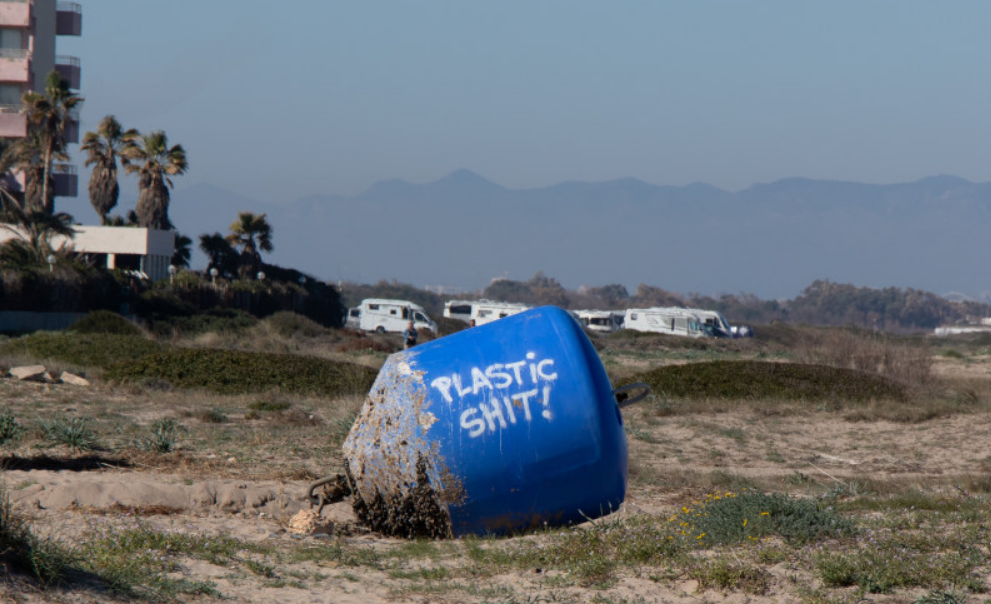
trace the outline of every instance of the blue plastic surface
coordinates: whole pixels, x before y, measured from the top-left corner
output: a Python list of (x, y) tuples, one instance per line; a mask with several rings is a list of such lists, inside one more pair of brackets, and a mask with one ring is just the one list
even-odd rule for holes
[(627, 479), (627, 446), (620, 413), (602, 362), (578, 323), (565, 311), (551, 306), (537, 308), (396, 353), (387, 359), (345, 444), (344, 452), (355, 487), (354, 496), (369, 502), (378, 497), (386, 501), (401, 501), (422, 482), (424, 468), (440, 508), (449, 516), (451, 535), (506, 533), (533, 527), (576, 523), (616, 511), (625, 498)]

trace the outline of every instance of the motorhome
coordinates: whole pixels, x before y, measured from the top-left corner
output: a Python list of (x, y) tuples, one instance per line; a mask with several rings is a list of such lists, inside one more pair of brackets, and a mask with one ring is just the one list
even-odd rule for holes
[(753, 333), (752, 328), (747, 325), (730, 325), (723, 315), (717, 311), (703, 309), (687, 308), (688, 311), (700, 317), (708, 328), (713, 330), (716, 337), (727, 337), (731, 338), (752, 337)]
[[(361, 331), (390, 332), (403, 332), (412, 320), (416, 329), (430, 329), (434, 334), (438, 332), (436, 323), (430, 318), (421, 306), (407, 300), (381, 299), (363, 299), (359, 306), (350, 310), (347, 322), (349, 326), (356, 324)], [(354, 310), (358, 311), (356, 317)]]
[(591, 331), (607, 333), (611, 333), (622, 329), (625, 318), (625, 312), (621, 311), (583, 310), (578, 310), (576, 313), (581, 324), (587, 329)]
[(683, 308), (671, 307), (655, 307), (653, 308), (642, 308), (628, 309), (625, 313), (623, 325), (625, 329), (631, 329), (639, 331), (660, 333), (690, 337), (711, 337), (711, 333), (705, 329), (703, 319)]
[(519, 303), (511, 303), (486, 300), (453, 300), (445, 303), (444, 317), (458, 319), (469, 323), (474, 319), (476, 327), (526, 310), (532, 307)]

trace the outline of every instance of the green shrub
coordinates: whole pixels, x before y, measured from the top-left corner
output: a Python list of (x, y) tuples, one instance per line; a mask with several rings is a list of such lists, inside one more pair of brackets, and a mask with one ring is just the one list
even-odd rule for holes
[(248, 405), (248, 408), (253, 411), (264, 412), (275, 412), (287, 410), (292, 406), (292, 403), (288, 401), (276, 400), (260, 400)]
[[(956, 533), (951, 530), (941, 532), (925, 531), (916, 535), (894, 534), (884, 531), (867, 531), (855, 546), (836, 549), (821, 549), (813, 558), (814, 569), (827, 587), (858, 586), (870, 593), (889, 593), (898, 588), (924, 587), (942, 589), (953, 587), (983, 592), (987, 589), (977, 572), (987, 564), (988, 556), (980, 547), (970, 545), (976, 535)], [(968, 545), (962, 545), (963, 538)]]
[(65, 445), (76, 451), (90, 450), (96, 448), (99, 444), (98, 434), (90, 428), (89, 419), (77, 417), (70, 418), (57, 414), (50, 422), (40, 421), (40, 428), (48, 439), (56, 444)]
[(142, 331), (132, 323), (118, 314), (104, 310), (100, 310), (91, 312), (77, 321), (68, 330), (80, 334), (105, 334), (135, 336), (143, 336)]
[(322, 326), (311, 319), (293, 312), (285, 311), (280, 311), (266, 318), (263, 322), (269, 326), (275, 332), (285, 337), (303, 336), (306, 337), (317, 337), (329, 333), (328, 329)]
[(118, 362), (139, 358), (162, 349), (162, 345), (143, 337), (123, 335), (101, 334), (78, 334), (41, 332), (7, 341), (0, 349), (4, 354), (13, 355), (21, 354), (41, 359), (53, 359), (80, 366), (92, 366), (106, 368)]
[(654, 392), (661, 392), (670, 397), (740, 399), (758, 400), (763, 399), (818, 400), (841, 399), (860, 401), (880, 399), (905, 400), (908, 395), (903, 387), (880, 376), (843, 368), (816, 365), (747, 361), (712, 361), (668, 366), (632, 376), (621, 381), (617, 386), (635, 382), (647, 382)]
[(15, 418), (11, 412), (5, 409), (0, 415), (0, 446), (15, 438), (18, 434), (20, 430)]
[(682, 507), (682, 512), (671, 518), (671, 524), (686, 537), (695, 539), (704, 544), (725, 544), (755, 541), (774, 535), (779, 536), (789, 542), (803, 544), (830, 537), (848, 536), (854, 532), (854, 523), (811, 500), (795, 498), (778, 494), (768, 495), (757, 492), (746, 491), (738, 493), (711, 494), (704, 500), (691, 507)]
[(162, 453), (168, 453), (175, 449), (181, 429), (181, 426), (174, 420), (170, 418), (166, 418), (157, 421), (152, 424), (150, 431), (150, 436), (139, 442), (140, 448), (150, 451)]
[(375, 370), (358, 365), (296, 355), (205, 349), (187, 349), (159, 352), (111, 367), (105, 372), (105, 378), (122, 382), (141, 382), (151, 380), (161, 380), (181, 388), (201, 388), (224, 394), (239, 394), (270, 390), (276, 390), (299, 394), (313, 394), (331, 397), (349, 394), (367, 393), (377, 374)]
[(71, 552), (53, 539), (39, 537), (33, 533), (22, 519), (14, 514), (6, 491), (0, 488), (0, 562), (30, 574), (45, 586), (56, 585), (65, 578), (74, 560)]
[(191, 315), (173, 314), (158, 314), (153, 316), (151, 322), (151, 330), (158, 335), (172, 335), (176, 333), (191, 335), (214, 332), (240, 332), (257, 324), (258, 319), (240, 310), (227, 308), (216, 308), (205, 312)]
[(206, 423), (215, 423), (219, 424), (228, 422), (228, 418), (226, 414), (222, 409), (216, 408), (209, 409), (203, 410), (196, 415), (200, 420)]

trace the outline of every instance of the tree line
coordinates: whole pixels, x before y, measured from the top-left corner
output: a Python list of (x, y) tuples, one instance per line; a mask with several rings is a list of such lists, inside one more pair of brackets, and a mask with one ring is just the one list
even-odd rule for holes
[[(550, 304), (573, 310), (587, 309), (616, 310), (662, 306), (678, 306), (719, 310), (731, 323), (758, 324), (785, 322), (829, 326), (853, 326), (896, 333), (929, 330), (941, 325), (961, 323), (991, 316), (991, 304), (951, 301), (933, 293), (915, 289), (891, 287), (880, 289), (816, 280), (792, 300), (764, 300), (752, 294), (731, 294), (709, 296), (693, 293), (684, 295), (641, 283), (632, 294), (621, 283), (567, 290), (555, 279), (539, 272), (525, 282), (498, 278), (478, 294), (466, 297), (523, 303), (534, 306)], [(374, 285), (344, 284), (345, 304), (353, 306), (364, 297), (376, 297), (406, 299), (418, 303), (434, 316), (440, 316), (447, 297), (394, 281), (382, 281)]]

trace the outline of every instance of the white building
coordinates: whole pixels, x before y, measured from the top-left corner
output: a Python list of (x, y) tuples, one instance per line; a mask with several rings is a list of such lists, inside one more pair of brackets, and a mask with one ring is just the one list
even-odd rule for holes
[[(108, 268), (135, 271), (143, 274), (153, 281), (169, 277), (168, 268), (175, 249), (175, 233), (171, 231), (136, 227), (96, 226), (76, 226), (74, 239), (69, 240), (63, 237), (57, 237), (52, 241), (53, 248), (67, 247), (78, 253), (87, 255), (96, 265)], [(18, 236), (6, 229), (0, 229), (0, 244)]]

